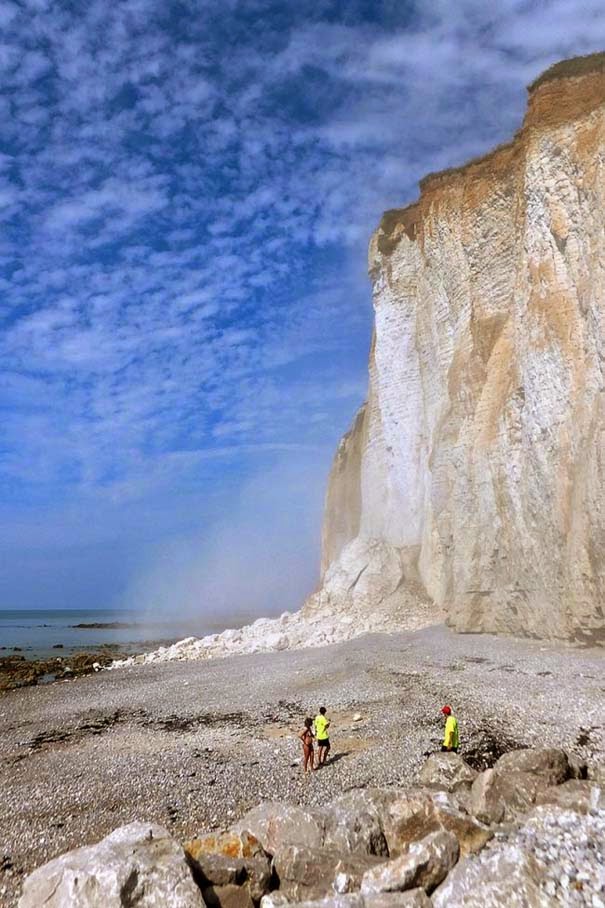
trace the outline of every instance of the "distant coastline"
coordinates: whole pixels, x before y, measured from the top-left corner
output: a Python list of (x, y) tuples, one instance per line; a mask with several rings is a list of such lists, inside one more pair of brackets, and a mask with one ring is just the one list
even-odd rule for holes
[[(112, 662), (170, 646), (180, 640), (225, 630), (223, 621), (197, 619), (170, 621), (161, 616), (123, 610), (62, 609), (58, 610), (14, 610), (0, 610), (0, 693), (16, 688), (67, 680), (97, 671)], [(251, 620), (242, 617), (242, 623)]]
[(61, 609), (57, 610), (14, 610), (0, 610), (0, 691), (70, 679), (99, 670), (113, 661), (171, 644), (187, 634), (180, 624), (156, 620), (143, 614), (124, 610)]
[(99, 653), (110, 650), (122, 658), (128, 655), (154, 650), (161, 646), (168, 646), (187, 637), (199, 637), (223, 631), (227, 626), (238, 627), (250, 622), (255, 616), (243, 615), (206, 618), (202, 617), (171, 620), (164, 614), (122, 609), (33, 609), (32, 610), (0, 609), (0, 657), (11, 656), (22, 657), (29, 662), (85, 653)]
[(125, 629), (139, 627), (143, 623), (131, 622), (123, 622), (115, 621), (113, 622), (82, 622), (75, 624), (69, 625), (70, 628), (75, 629)]
[(170, 643), (192, 632), (189, 628), (181, 627), (180, 623), (163, 621), (155, 617), (132, 611), (113, 609), (98, 609), (16, 610), (0, 610), (0, 656), (17, 654), (29, 661), (43, 660), (58, 656), (58, 651), (67, 656), (84, 652), (98, 652), (108, 649), (125, 654), (144, 651), (159, 644)]

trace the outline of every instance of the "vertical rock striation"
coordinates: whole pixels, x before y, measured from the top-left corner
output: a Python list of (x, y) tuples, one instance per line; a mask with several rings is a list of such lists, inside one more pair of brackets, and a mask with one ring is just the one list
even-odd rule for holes
[(382, 611), (399, 625), (444, 615), (456, 630), (596, 641), (605, 639), (605, 379), (605, 54), (559, 63), (530, 87), (526, 119), (512, 142), (460, 168), (426, 177), (418, 203), (386, 213), (370, 244), (369, 267), (374, 292), (375, 334), (370, 358), (368, 400), (339, 446), (330, 477), (324, 519), (322, 585), (305, 609)]

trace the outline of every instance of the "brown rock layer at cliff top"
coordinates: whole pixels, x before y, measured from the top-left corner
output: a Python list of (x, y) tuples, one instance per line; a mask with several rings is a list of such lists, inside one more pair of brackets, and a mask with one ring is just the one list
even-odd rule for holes
[(404, 620), (418, 610), (439, 620), (442, 614), (457, 629), (604, 642), (605, 544), (605, 379), (605, 54), (559, 63), (532, 84), (524, 123), (512, 142), (464, 166), (426, 177), (417, 203), (385, 214), (370, 244), (369, 268), (374, 291), (375, 335), (371, 353), (368, 401), (339, 447), (329, 481), (323, 537), (322, 586), (306, 606), (311, 610), (380, 610)]

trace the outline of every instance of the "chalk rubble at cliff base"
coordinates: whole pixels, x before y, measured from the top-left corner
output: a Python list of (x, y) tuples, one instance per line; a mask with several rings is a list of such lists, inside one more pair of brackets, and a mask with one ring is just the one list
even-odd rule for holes
[[(587, 769), (559, 749), (511, 751), (479, 775), (456, 754), (437, 755), (424, 774), (432, 786), (409, 789), (361, 789), (345, 793), (320, 811), (276, 802), (265, 802), (248, 812), (230, 831), (205, 833), (180, 845), (163, 827), (137, 821), (118, 829), (97, 844), (71, 851), (38, 868), (25, 880), (18, 908), (118, 908), (134, 904), (147, 908), (169, 904), (179, 908), (284, 908), (414, 908), (496, 908), (504, 904), (524, 908), (543, 908), (555, 904), (601, 908), (605, 905), (605, 793), (596, 780), (603, 778), (603, 766), (588, 767), (589, 779), (579, 778)], [(484, 823), (474, 812), (473, 790), (484, 790), (486, 772), (505, 781), (498, 793), (503, 799), (514, 793), (514, 776), (521, 774), (534, 779), (530, 794), (522, 809), (513, 797), (504, 804), (508, 822)]]
[(387, 633), (405, 630), (415, 630), (435, 623), (435, 616), (422, 609), (411, 610), (403, 617), (382, 611), (372, 615), (370, 611), (352, 610), (342, 613), (326, 610), (306, 614), (304, 610), (293, 613), (285, 612), (278, 619), (260, 618), (251, 624), (238, 629), (228, 629), (219, 634), (212, 634), (199, 638), (192, 636), (151, 652), (114, 661), (109, 668), (113, 669), (149, 663), (219, 658), (229, 656), (318, 647), (344, 642), (367, 633)]

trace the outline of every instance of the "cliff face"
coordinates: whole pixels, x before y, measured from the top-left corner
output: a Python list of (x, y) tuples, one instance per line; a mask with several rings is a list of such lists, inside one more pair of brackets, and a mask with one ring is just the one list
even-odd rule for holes
[(369, 267), (374, 291), (375, 335), (371, 353), (368, 402), (339, 446), (330, 477), (324, 525), (322, 586), (306, 609), (383, 611), (399, 624), (418, 611), (443, 616), (455, 629), (598, 641), (605, 639), (605, 185), (605, 57), (556, 66), (530, 89), (528, 112), (513, 142), (466, 166), (424, 179), (417, 204), (386, 213), (370, 244)]

